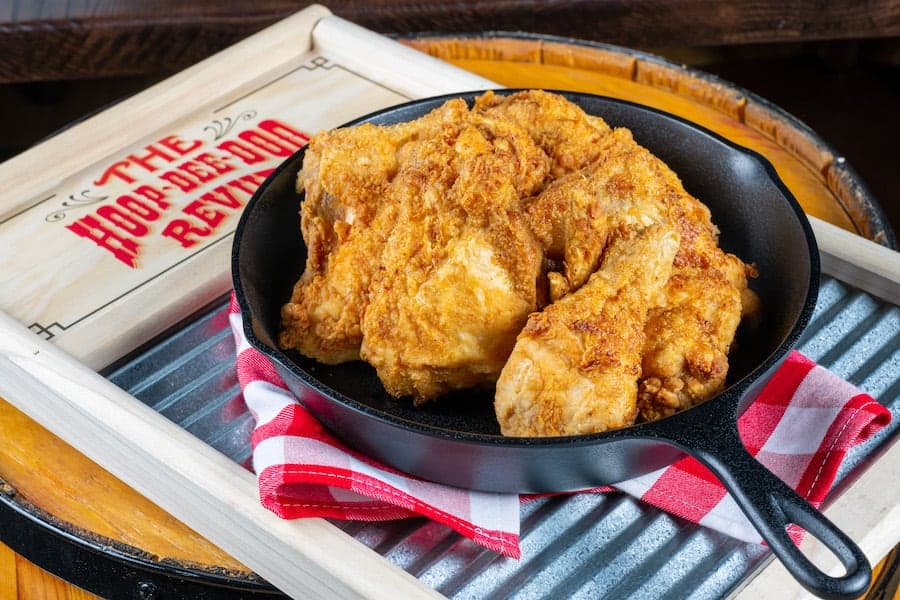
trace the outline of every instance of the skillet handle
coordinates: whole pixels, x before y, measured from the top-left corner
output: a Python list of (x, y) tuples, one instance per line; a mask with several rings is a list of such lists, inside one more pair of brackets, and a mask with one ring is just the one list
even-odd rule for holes
[[(694, 436), (687, 451), (706, 466), (718, 477), (747, 517), (783, 564), (802, 586), (812, 593), (824, 598), (839, 599), (857, 598), (867, 590), (871, 579), (871, 570), (868, 560), (856, 544), (820, 512), (749, 454), (740, 439), (735, 420), (726, 423), (718, 422), (714, 435)], [(786, 526), (791, 523), (803, 527), (836, 555), (846, 569), (846, 574), (839, 577), (830, 576), (814, 565), (795, 545), (786, 531)]]

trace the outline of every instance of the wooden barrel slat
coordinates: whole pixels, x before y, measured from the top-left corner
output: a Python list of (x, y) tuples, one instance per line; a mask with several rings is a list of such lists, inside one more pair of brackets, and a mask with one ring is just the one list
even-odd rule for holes
[(5, 545), (0, 544), (0, 598), (9, 598), (11, 599), (20, 597), (17, 591), (17, 569), (16, 565), (17, 559), (17, 555)]
[(16, 501), (37, 507), (61, 525), (67, 526), (93, 541), (105, 541), (123, 551), (157, 561), (168, 560), (185, 565), (195, 564), (201, 569), (210, 566), (239, 573), (249, 571), (243, 565), (129, 487), (5, 401), (0, 398), (0, 429), (3, 439), (15, 440), (15, 443), (0, 445), (0, 478), (14, 490)]

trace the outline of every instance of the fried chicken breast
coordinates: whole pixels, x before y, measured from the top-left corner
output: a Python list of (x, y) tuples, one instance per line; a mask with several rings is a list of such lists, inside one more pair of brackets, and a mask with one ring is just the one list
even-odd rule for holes
[(282, 323), (279, 344), (327, 364), (335, 364), (358, 358), (362, 341), (361, 318), (367, 304), (372, 275), (380, 269), (382, 249), (395, 221), (398, 208), (389, 193), (391, 182), (399, 170), (401, 148), (413, 139), (441, 136), (445, 127), (453, 128), (469, 112), (463, 100), (450, 101), (421, 119), (388, 127), (379, 127), (369, 124), (321, 132), (310, 140), (298, 178), (298, 190), (306, 192), (301, 208), (301, 231), (307, 250), (305, 270), (295, 286), (290, 300), (281, 310)]
[(545, 178), (547, 158), (522, 129), (505, 121), (471, 115), (461, 123), (458, 133), (412, 142), (403, 148), (400, 169), (389, 190), (398, 208), (377, 273), (371, 284), (370, 301), (363, 315), (361, 357), (375, 367), (385, 388), (395, 396), (411, 396), (419, 403), (452, 390), (494, 383), (528, 314), (537, 308), (537, 283), (542, 259), (541, 249), (521, 213), (520, 198), (531, 194)]

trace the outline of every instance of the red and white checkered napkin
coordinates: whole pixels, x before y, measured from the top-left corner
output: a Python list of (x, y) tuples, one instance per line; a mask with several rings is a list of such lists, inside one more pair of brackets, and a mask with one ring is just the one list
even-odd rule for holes
[[(307, 412), (289, 392), (269, 360), (247, 344), (237, 303), (232, 299), (229, 315), (237, 346), (237, 373), (247, 406), (257, 421), (252, 437), (253, 461), (263, 505), (283, 518), (318, 517), (369, 521), (394, 519), (422, 515), (446, 525), (484, 546), (508, 556), (519, 558), (520, 496), (478, 492), (422, 481), (379, 464), (344, 446)], [(890, 422), (891, 413), (869, 396), (795, 351), (739, 421), (739, 430), (750, 453), (817, 507), (823, 500), (848, 449), (864, 441)], [(671, 513), (746, 541), (761, 543), (761, 538), (714, 476), (692, 458), (685, 458), (666, 468), (595, 492), (616, 488)]]

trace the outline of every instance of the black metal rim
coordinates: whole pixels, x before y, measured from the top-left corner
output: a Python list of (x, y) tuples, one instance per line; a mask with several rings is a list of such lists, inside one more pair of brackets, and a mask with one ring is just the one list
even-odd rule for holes
[(38, 566), (74, 585), (104, 598), (183, 599), (236, 600), (244, 598), (285, 598), (283, 594), (262, 579), (252, 580), (215, 572), (190, 568), (170, 560), (156, 561), (149, 557), (141, 557), (138, 549), (131, 555), (126, 548), (119, 548), (112, 539), (106, 542), (100, 537), (89, 538), (66, 528), (64, 523), (49, 519), (41, 510), (6, 493), (0, 493), (0, 540), (18, 554)]

